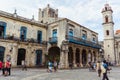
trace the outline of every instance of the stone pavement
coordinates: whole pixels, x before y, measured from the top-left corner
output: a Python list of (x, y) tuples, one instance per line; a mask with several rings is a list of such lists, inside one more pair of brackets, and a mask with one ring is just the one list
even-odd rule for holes
[[(65, 70), (58, 70), (58, 72), (54, 72), (50, 73), (46, 72), (46, 69), (35, 69), (35, 68), (33, 69), (31, 68), (26, 71), (23, 71), (19, 68), (16, 69), (15, 67), (13, 70), (12, 68), (12, 72), (11, 76), (3, 77), (5, 76), (0, 75), (0, 80), (101, 80), (101, 78), (97, 77), (97, 72), (89, 72), (89, 70), (87, 69), (81, 69)], [(111, 73), (110, 71), (110, 75), (108, 72), (109, 79), (112, 80), (120, 80), (120, 67), (113, 67)], [(1, 71), (0, 73), (1, 75)]]

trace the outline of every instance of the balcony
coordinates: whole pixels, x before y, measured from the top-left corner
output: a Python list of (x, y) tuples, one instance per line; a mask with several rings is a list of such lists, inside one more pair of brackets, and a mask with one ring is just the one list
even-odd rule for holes
[(67, 35), (66, 34), (66, 38), (69, 42), (82, 45), (85, 46), (86, 46), (99, 49), (101, 48), (101, 45), (98, 44), (91, 41), (84, 40), (80, 38), (75, 37)]
[[(6, 35), (6, 37), (0, 37), (1, 40), (7, 40), (5, 41), (9, 40), (19, 42), (32, 43), (42, 44), (43, 42), (44, 41), (41, 42), (36, 39), (30, 38), (31, 39), (26, 38), (28, 39), (20, 39), (19, 37), (11, 36)], [(44, 42), (45, 44), (45, 41)]]
[(57, 37), (50, 37), (49, 39), (49, 43), (57, 43)]

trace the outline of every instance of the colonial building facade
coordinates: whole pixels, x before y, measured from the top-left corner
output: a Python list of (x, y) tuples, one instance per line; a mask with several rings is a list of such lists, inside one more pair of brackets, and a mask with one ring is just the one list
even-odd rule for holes
[(103, 25), (104, 39), (104, 53), (105, 59), (106, 59), (111, 62), (116, 64), (120, 64), (120, 38), (119, 31), (118, 29), (115, 35), (114, 32), (114, 28), (113, 15), (112, 16), (113, 11), (109, 5), (110, 4), (105, 4), (104, 8), (102, 9), (103, 21)]
[(43, 9), (39, 9), (39, 14), (38, 12), (39, 20), (37, 21), (35, 21), (33, 17), (33, 19), (28, 19), (17, 15), (16, 10), (14, 14), (9, 13), (1, 11), (0, 12), (0, 60), (4, 61), (9, 60), (11, 60), (13, 68), (21, 65), (21, 61), (23, 60), (27, 61), (27, 66), (31, 67), (43, 65), (49, 60), (53, 61), (56, 60), (59, 62), (59, 67), (62, 68), (68, 68), (70, 63), (73, 64), (74, 67), (80, 67), (87, 66), (88, 62), (94, 62), (98, 60), (99, 56), (99, 50), (101, 46), (98, 43), (98, 33), (95, 32), (71, 20), (66, 18), (59, 18), (58, 15), (58, 9), (54, 9), (47, 5), (47, 7)]

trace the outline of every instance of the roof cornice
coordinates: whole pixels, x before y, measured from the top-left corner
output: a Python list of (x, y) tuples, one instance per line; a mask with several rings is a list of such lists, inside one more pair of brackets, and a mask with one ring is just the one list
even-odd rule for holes
[(41, 23), (38, 21), (34, 21), (36, 20), (26, 18), (21, 16), (16, 15), (15, 17), (14, 14), (8, 13), (0, 10), (0, 16), (14, 20), (15, 20), (26, 23), (38, 26), (46, 28), (46, 24)]

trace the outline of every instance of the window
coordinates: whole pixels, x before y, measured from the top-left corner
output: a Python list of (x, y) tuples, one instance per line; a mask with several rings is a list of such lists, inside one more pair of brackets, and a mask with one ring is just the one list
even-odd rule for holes
[(0, 37), (3, 37), (4, 35), (4, 26), (1, 26), (0, 24)]
[(96, 35), (94, 34), (92, 34), (92, 42), (95, 43), (96, 43)]
[(92, 41), (95, 43), (96, 41), (94, 36)]
[(73, 36), (73, 29), (69, 29), (69, 34), (67, 35), (72, 36)]
[(20, 38), (21, 40), (25, 40), (26, 39), (27, 29), (26, 27), (21, 27), (20, 34)]
[(54, 29), (52, 32), (52, 41), (57, 41), (57, 29)]
[(87, 31), (86, 30), (82, 30), (82, 39), (85, 40), (87, 39)]
[(42, 41), (42, 31), (38, 31), (37, 34), (37, 39), (38, 43), (41, 43)]
[(55, 13), (54, 10), (50, 9), (49, 9), (48, 13), (50, 17), (54, 17)]
[(106, 30), (106, 35), (109, 35), (109, 30)]
[(52, 37), (57, 37), (57, 29), (54, 29), (52, 33)]
[(85, 40), (86, 40), (87, 37), (86, 34), (82, 34), (82, 39)]
[(107, 7), (105, 7), (106, 12), (107, 11)]
[(3, 37), (1, 38), (5, 37), (6, 31), (6, 23), (1, 21), (0, 22), (0, 37)]
[(105, 22), (108, 23), (108, 16), (105, 16)]

